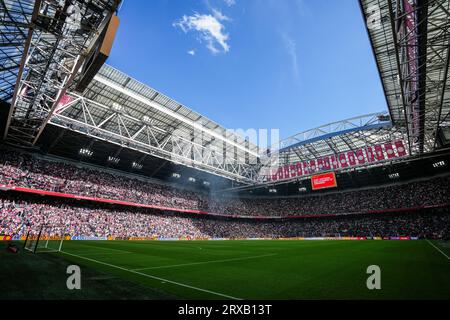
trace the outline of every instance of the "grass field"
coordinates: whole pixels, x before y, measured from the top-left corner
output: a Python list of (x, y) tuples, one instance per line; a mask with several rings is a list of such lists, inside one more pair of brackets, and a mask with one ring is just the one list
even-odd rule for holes
[[(63, 245), (63, 252), (34, 254), (23, 252), (17, 255), (11, 254), (2, 249), (0, 253), (2, 264), (0, 298), (33, 298), (64, 299), (68, 298), (129, 299), (450, 299), (450, 248), (447, 243), (432, 242), (425, 240), (413, 241), (66, 241)], [(81, 267), (82, 279), (82, 290), (66, 290), (66, 266), (74, 263)], [(381, 269), (381, 290), (367, 290), (366, 283), (368, 276), (366, 270), (369, 265), (378, 265)]]

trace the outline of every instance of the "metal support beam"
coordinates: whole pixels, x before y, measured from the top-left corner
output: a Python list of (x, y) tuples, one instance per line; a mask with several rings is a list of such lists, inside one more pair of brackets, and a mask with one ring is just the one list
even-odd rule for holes
[[(245, 183), (254, 183), (258, 177), (259, 166), (252, 164), (234, 162), (234, 159), (225, 159), (221, 151), (210, 147), (211, 140), (198, 141), (195, 139), (180, 135), (173, 127), (163, 127), (152, 125), (125, 113), (118, 113), (112, 105), (108, 106), (73, 93), (69, 93), (70, 103), (62, 107), (59, 112), (54, 114), (49, 123), (54, 125), (72, 130), (86, 135), (140, 151), (147, 155), (149, 154), (169, 161), (200, 169)], [(101, 122), (99, 117), (105, 117)]]
[(23, 74), (26, 60), (27, 60), (30, 47), (36, 22), (41, 4), (41, 0), (36, 0), (33, 11), (25, 44), (24, 45), (24, 51), (19, 65), (19, 69), (17, 77), (14, 91), (11, 103), (11, 107), (8, 116), (6, 124), (5, 133), (4, 131), (3, 140), (7, 137), (13, 114), (14, 110), (14, 106), (16, 103), (18, 95), (20, 88), (20, 83), (22, 79)]
[(95, 49), (117, 7), (120, 0), (103, 0), (96, 3), (95, 11), (90, 2), (78, 1), (66, 1), (36, 0), (30, 21), (28, 33), (21, 59), (6, 127), (3, 138), (14, 143), (31, 146), (36, 143), (60, 102), (69, 86), (74, 82), (79, 70), (86, 59)]

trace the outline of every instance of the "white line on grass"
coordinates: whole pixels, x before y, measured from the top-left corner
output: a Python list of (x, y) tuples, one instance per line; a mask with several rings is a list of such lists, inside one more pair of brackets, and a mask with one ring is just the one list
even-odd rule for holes
[(427, 242), (437, 250), (448, 259), (450, 259), (450, 257), (445, 253), (441, 250), (435, 245), (427, 239), (426, 240)]
[(267, 257), (276, 255), (276, 253), (272, 253), (274, 254), (269, 254), (254, 256), (238, 258), (234, 258), (218, 260), (214, 260), (201, 262), (188, 263), (182, 264), (169, 265), (152, 267), (133, 269), (131, 270), (138, 271), (154, 269), (159, 269), (177, 267), (187, 266), (204, 264), (217, 263), (224, 262), (237, 261), (253, 259), (258, 258)]
[(103, 250), (109, 250), (117, 252), (132, 253), (134, 252), (119, 249), (111, 248), (100, 246), (91, 245), (85, 244), (80, 244), (86, 247), (90, 247), (99, 248)]
[(83, 252), (78, 254), (87, 255), (121, 255), (130, 254), (133, 252), (87, 252), (85, 253)]
[(234, 300), (243, 300), (240, 298), (238, 298), (224, 294), (205, 289), (200, 288), (177, 282), (163, 278), (154, 276), (137, 271), (130, 269), (128, 269), (118, 266), (104, 262), (89, 258), (74, 254), (63, 251), (60, 251), (61, 253), (69, 255), (83, 259), (115, 268), (132, 273), (136, 274), (153, 279), (170, 283), (176, 285), (188, 288), (195, 290), (204, 292), (223, 297)]

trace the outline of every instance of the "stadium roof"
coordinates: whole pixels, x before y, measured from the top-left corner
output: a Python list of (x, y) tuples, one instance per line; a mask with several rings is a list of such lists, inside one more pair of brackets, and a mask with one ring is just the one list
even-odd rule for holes
[[(248, 148), (245, 145), (245, 139), (231, 130), (224, 128), (215, 122), (196, 112), (169, 97), (134, 79), (122, 72), (108, 65), (104, 65), (100, 72), (94, 78), (95, 82), (90, 86), (91, 94), (99, 89), (98, 94), (104, 95), (104, 101), (108, 102), (112, 101), (120, 104), (128, 110), (129, 115), (137, 118), (141, 118), (145, 116), (151, 116), (151, 123), (163, 123), (170, 126), (170, 123), (184, 134), (191, 134), (193, 126), (196, 130), (194, 139), (212, 140), (216, 139), (227, 144), (227, 147), (235, 147), (242, 151), (247, 152), (254, 156), (258, 156), (258, 150), (257, 146), (249, 142)], [(125, 100), (120, 100), (120, 95), (126, 98)], [(200, 136), (203, 134), (209, 135), (208, 137)], [(90, 93), (87, 93), (83, 96), (88, 97)], [(117, 101), (113, 98), (119, 98)]]
[(257, 176), (256, 165), (258, 161), (258, 147), (234, 132), (223, 127), (159, 92), (108, 65), (104, 65), (82, 95), (70, 91), (56, 110), (49, 123), (77, 131), (95, 138), (107, 140), (116, 144), (130, 146), (142, 152), (177, 163), (207, 171), (243, 182), (252, 182)]
[[(70, 22), (65, 21), (60, 31), (51, 28), (45, 17), (56, 17), (57, 7), (53, 1), (39, 0), (0, 0), (0, 100), (11, 104), (4, 137), (10, 142), (34, 145), (48, 122), (53, 125), (45, 131), (63, 128), (91, 139), (85, 148), (89, 148), (96, 141), (101, 140), (167, 161), (208, 172), (246, 184), (264, 182), (264, 168), (275, 158), (281, 164), (310, 160), (402, 138), (409, 143), (409, 156), (431, 151), (436, 148), (438, 128), (449, 127), (450, 104), (448, 74), (450, 52), (449, 17), (450, 2), (441, 0), (418, 1), (414, 0), (360, 0), (362, 11), (368, 22), (368, 30), (390, 111), (361, 116), (336, 122), (305, 131), (283, 140), (269, 156), (255, 145), (235, 132), (223, 127), (174, 100), (108, 65), (104, 65), (82, 94), (74, 91), (77, 78), (74, 71), (83, 51), (96, 42), (96, 34), (89, 29), (85, 40), (78, 36), (71, 36), (73, 30)], [(94, 0), (96, 13), (82, 3), (83, 15), (97, 14), (97, 25), (103, 26), (120, 1), (108, 0)], [(56, 34), (62, 30), (70, 30), (60, 35)], [(77, 20), (81, 27), (82, 14)]]
[(103, 36), (121, 0), (63, 1), (37, 0), (0, 0), (1, 33), (0, 44), (0, 59), (3, 63), (0, 72), (0, 85), (1, 93), (0, 100), (8, 102), (11, 106), (7, 118), (3, 138), (12, 143), (30, 146), (35, 144), (67, 89), (72, 84), (82, 68), (88, 65), (90, 56), (96, 49)]
[(450, 82), (448, 76), (450, 49), (450, 2), (446, 0), (360, 0), (361, 6), (382, 82), (391, 117), (394, 125), (408, 128), (407, 132), (410, 150), (410, 154), (428, 152), (436, 149), (439, 128), (450, 126)]

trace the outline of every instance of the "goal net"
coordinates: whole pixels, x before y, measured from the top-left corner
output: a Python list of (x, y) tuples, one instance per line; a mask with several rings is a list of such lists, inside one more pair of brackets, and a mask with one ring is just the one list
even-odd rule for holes
[(62, 250), (63, 243), (65, 237), (64, 228), (62, 227), (55, 228), (55, 226), (43, 225), (39, 228), (30, 230), (27, 234), (23, 248), (34, 253), (47, 252), (58, 252)]

